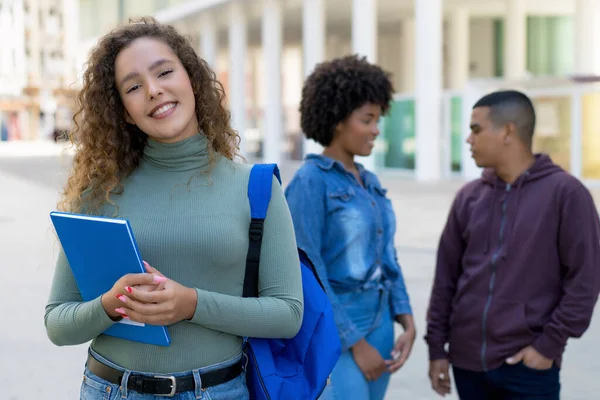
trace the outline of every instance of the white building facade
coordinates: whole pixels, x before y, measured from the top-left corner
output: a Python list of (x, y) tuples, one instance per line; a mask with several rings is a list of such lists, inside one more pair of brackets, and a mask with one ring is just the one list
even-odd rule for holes
[(79, 39), (78, 30), (79, 13), (77, 0), (0, 0), (0, 141), (38, 139), (52, 135), (54, 129), (68, 129), (70, 112), (76, 85), (76, 67), (75, 58)]
[[(211, 64), (226, 88), (234, 126), (242, 134), (244, 151), (270, 162), (302, 158), (305, 153), (319, 150), (319, 146), (303, 140), (300, 130), (298, 108), (303, 80), (319, 62), (352, 53), (362, 54), (392, 73), (396, 96), (390, 112), (382, 122), (382, 131), (373, 155), (361, 161), (368, 167), (382, 172), (395, 171), (415, 176), (419, 181), (435, 181), (456, 175), (471, 177), (480, 173), (470, 158), (465, 143), (472, 104), (478, 97), (495, 88), (513, 87), (526, 91), (534, 100), (542, 118), (536, 134), (536, 150), (548, 152), (562, 166), (585, 179), (600, 180), (600, 125), (594, 111), (600, 103), (600, 97), (594, 84), (579, 82), (574, 76), (589, 78), (600, 74), (600, 1), (592, 0), (218, 0), (182, 0), (146, 1), (143, 10), (132, 0), (110, 0), (102, 3), (106, 12), (108, 4), (115, 3), (122, 22), (126, 17), (152, 14), (162, 22), (173, 24), (191, 37), (201, 56)], [(94, 0), (81, 0), (82, 6), (93, 7)]]

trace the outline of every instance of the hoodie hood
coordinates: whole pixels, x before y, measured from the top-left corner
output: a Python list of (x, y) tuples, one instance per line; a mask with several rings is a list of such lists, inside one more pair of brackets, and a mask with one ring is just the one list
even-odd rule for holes
[[(533, 165), (527, 170), (514, 182), (513, 186), (523, 184), (526, 182), (531, 182), (545, 177), (555, 173), (561, 172), (564, 170), (559, 166), (555, 164), (547, 154), (534, 154), (535, 160)], [(494, 168), (487, 168), (482, 172), (482, 176), (481, 178), (483, 182), (496, 187), (504, 188), (508, 185), (500, 179), (496, 174)]]
[[(505, 235), (510, 236), (514, 222), (518, 212), (521, 192), (523, 186), (545, 178), (556, 173), (565, 172), (562, 168), (554, 163), (548, 155), (544, 154), (534, 154), (535, 160), (532, 166), (523, 173), (513, 184), (509, 184), (501, 180), (496, 174), (494, 169), (490, 168), (484, 169), (481, 179), (483, 183), (492, 187), (494, 192), (490, 205), (491, 212), (488, 214), (485, 253), (487, 254), (490, 250), (490, 241), (491, 229), (496, 213), (497, 207), (494, 206), (499, 196), (506, 196), (508, 192), (514, 188), (516, 189), (516, 205), (507, 211), (507, 225), (505, 228)], [(504, 246), (501, 256), (505, 259), (508, 252), (508, 246)]]

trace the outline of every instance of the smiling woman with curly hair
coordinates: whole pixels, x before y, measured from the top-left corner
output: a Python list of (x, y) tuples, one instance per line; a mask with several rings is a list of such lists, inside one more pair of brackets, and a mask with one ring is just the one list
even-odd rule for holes
[(195, 117), (193, 121), (188, 121), (194, 132), (200, 131), (207, 137), (209, 156), (215, 162), (215, 152), (232, 160), (239, 151), (239, 135), (230, 128), (230, 114), (225, 108), (225, 97), (223, 87), (205, 61), (198, 57), (186, 38), (182, 37), (172, 26), (156, 24), (147, 18), (139, 24), (129, 25), (126, 36), (124, 31), (116, 31), (105, 36), (92, 53), (83, 76), (83, 87), (77, 98), (78, 109), (74, 119), (76, 128), (71, 136), (77, 148), (74, 164), (74, 173), (69, 179), (61, 206), (62, 210), (79, 211), (82, 206), (82, 194), (86, 193), (86, 210), (91, 213), (104, 202), (109, 201), (111, 192), (139, 165), (149, 135), (140, 127), (129, 121), (115, 78), (115, 62), (120, 50), (126, 47), (134, 40), (141, 37), (158, 38), (170, 47), (180, 61), (189, 77), (195, 101)]
[[(376, 175), (355, 161), (355, 156), (370, 156), (379, 132), (379, 119), (389, 108), (393, 90), (388, 74), (379, 67), (358, 56), (351, 55), (319, 64), (304, 84), (300, 108), (302, 129), (307, 137), (326, 147), (322, 154), (309, 154), (286, 189), (286, 197), (292, 213), (298, 244), (308, 255), (314, 264), (332, 304), (340, 338), (344, 350), (331, 375), (331, 382), (320, 400), (339, 399), (383, 400), (391, 374), (399, 370), (408, 358), (416, 335), (409, 298), (394, 246), (396, 222), (392, 205)], [(404, 331), (394, 345), (394, 320), (403, 326)]]
[[(248, 398), (241, 358), (243, 337), (294, 338), (302, 323), (303, 301), (299, 260), (291, 218), (281, 187), (274, 177), (270, 203), (264, 225), (257, 298), (242, 298), (242, 292), (249, 241), (250, 210), (247, 194), (251, 166), (233, 160), (238, 152), (239, 136), (230, 127), (223, 89), (206, 62), (198, 57), (188, 41), (173, 28), (148, 18), (116, 29), (102, 38), (91, 54), (84, 76), (73, 140), (77, 147), (73, 168), (60, 207), (66, 211), (129, 219), (148, 273), (124, 275), (109, 291), (92, 301), (83, 301), (64, 251), (60, 251), (44, 320), (50, 341), (58, 345), (77, 345), (91, 341), (80, 395), (86, 399), (122, 398), (149, 399), (175, 391), (182, 398), (196, 398), (200, 392), (215, 400)], [(172, 343), (167, 347), (155, 346), (102, 334), (118, 321), (167, 326)]]

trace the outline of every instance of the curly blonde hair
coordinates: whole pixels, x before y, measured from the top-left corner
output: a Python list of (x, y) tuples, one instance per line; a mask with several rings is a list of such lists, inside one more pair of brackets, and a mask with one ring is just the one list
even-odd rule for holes
[(240, 136), (230, 127), (230, 113), (226, 110), (224, 88), (206, 61), (197, 56), (188, 38), (184, 37), (172, 26), (160, 23), (152, 18), (146, 17), (118, 28), (101, 38), (89, 57), (83, 77), (83, 86), (76, 100), (77, 110), (73, 118), (74, 128), (69, 137), (76, 149), (72, 173), (68, 180), (58, 208), (65, 211), (95, 213), (106, 203), (111, 203), (111, 193), (123, 192), (121, 181), (138, 167), (148, 136), (136, 126), (125, 122), (125, 110), (115, 83), (115, 61), (119, 52), (139, 38), (146, 37), (158, 39), (169, 45), (180, 60), (189, 75), (195, 99), (195, 108), (200, 131), (207, 137), (210, 164), (213, 165), (218, 154), (232, 160), (239, 154)]

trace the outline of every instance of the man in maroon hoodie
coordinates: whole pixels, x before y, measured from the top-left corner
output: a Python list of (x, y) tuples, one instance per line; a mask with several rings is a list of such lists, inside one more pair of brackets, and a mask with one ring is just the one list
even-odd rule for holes
[(534, 108), (528, 97), (516, 91), (501, 91), (482, 97), (473, 108), (470, 126), (471, 132), (467, 140), (476, 164), (484, 169), (482, 177), (467, 184), (456, 195), (439, 243), (436, 271), (427, 317), (427, 332), (425, 338), (429, 348), (431, 381), (433, 389), (442, 396), (450, 392), (449, 364), (451, 364), (458, 393), (461, 400), (514, 399), (559, 399), (560, 388), (559, 375), (562, 355), (569, 337), (580, 337), (588, 327), (600, 289), (600, 224), (593, 200), (588, 190), (575, 178), (553, 163), (548, 155), (532, 153), (532, 140), (535, 124)]

